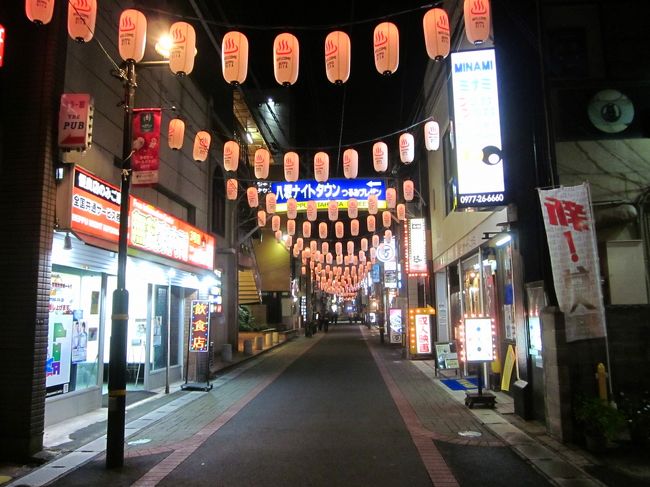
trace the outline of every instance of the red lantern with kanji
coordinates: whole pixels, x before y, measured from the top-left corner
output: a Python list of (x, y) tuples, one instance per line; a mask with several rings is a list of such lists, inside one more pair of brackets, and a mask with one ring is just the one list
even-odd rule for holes
[(277, 199), (275, 194), (273, 193), (267, 193), (266, 196), (266, 211), (271, 214), (275, 213), (276, 211), (276, 205)]
[(314, 175), (317, 182), (327, 182), (329, 175), (329, 155), (324, 152), (317, 152), (314, 157)]
[(397, 193), (395, 188), (387, 188), (386, 191), (386, 197), (387, 207), (390, 209), (395, 208), (397, 197)]
[(260, 227), (264, 227), (266, 223), (266, 220), (267, 216), (265, 211), (260, 209), (257, 213), (257, 225)]
[(439, 132), (439, 124), (435, 121), (432, 120), (425, 123), (424, 128), (424, 134), (425, 146), (428, 151), (433, 151), (438, 150), (439, 146), (440, 139)]
[(170, 120), (168, 127), (168, 146), (173, 150), (178, 150), (182, 148), (184, 137), (185, 125), (184, 121), (178, 118), (175, 118)]
[(248, 203), (251, 208), (254, 208), (259, 206), (259, 200), (258, 191), (256, 187), (249, 187), (247, 190), (247, 199)]
[(280, 228), (281, 220), (279, 215), (273, 215), (271, 221), (272, 230), (274, 231), (274, 232), (279, 230)]
[(200, 131), (196, 134), (193, 149), (193, 157), (195, 161), (200, 162), (204, 162), (207, 158), (209, 151), (211, 141), (211, 137), (209, 133), (205, 131)]
[(413, 200), (414, 196), (414, 184), (412, 180), (405, 180), (403, 183), (403, 194), (405, 201), (409, 202)]
[(352, 236), (358, 236), (359, 232), (359, 221), (356, 219), (352, 219), (350, 222), (350, 231)]
[(372, 154), (373, 156), (373, 165), (376, 172), (385, 172), (388, 167), (388, 151), (387, 144), (383, 142), (376, 142), (373, 146)]
[(186, 22), (181, 22), (173, 23), (170, 29), (170, 36), (172, 40), (172, 44), (170, 49), (169, 66), (171, 71), (175, 74), (182, 77), (191, 73), (193, 69), (196, 50), (196, 36), (195, 31), (192, 25)]
[(344, 234), (344, 226), (343, 222), (338, 221), (335, 225), (335, 232), (336, 238), (343, 238)]
[(119, 51), (121, 58), (125, 61), (130, 61), (139, 62), (143, 59), (146, 43), (146, 38), (147, 22), (143, 13), (134, 9), (127, 9), (122, 12), (119, 21), (118, 44)]
[(294, 84), (297, 80), (299, 69), (299, 43), (297, 38), (293, 35), (289, 33), (281, 33), (274, 39), (273, 52), (274, 74), (277, 82), (282, 85), (287, 86)]
[(400, 159), (402, 163), (409, 164), (413, 162), (414, 158), (414, 138), (412, 134), (408, 133), (402, 133), (399, 138), (399, 147)]
[(376, 248), (375, 249), (379, 246), (380, 240), (379, 236), (377, 235), (373, 235), (372, 240), (372, 248)]
[(399, 63), (399, 32), (397, 26), (390, 22), (383, 22), (374, 29), (373, 43), (375, 66), (378, 72), (384, 75), (389, 75), (393, 73), (397, 70)]
[(327, 223), (323, 222), (319, 223), (319, 236), (322, 240), (323, 239), (327, 238), (328, 230), (328, 228)]
[(426, 50), (429, 57), (437, 61), (440, 61), (447, 57), (450, 51), (450, 27), (447, 12), (441, 8), (433, 8), (426, 12), (423, 18), (423, 26)]
[(392, 217), (390, 211), (386, 210), (382, 212), (382, 223), (384, 227), (390, 227), (390, 226), (392, 222)]
[[(97, 6), (96, 0), (68, 0), (68, 12), (67, 23), (69, 36), (78, 42), (89, 42), (93, 37), (95, 29)], [(50, 3), (54, 4), (53, 0)]]
[(226, 189), (227, 199), (230, 200), (236, 200), (238, 196), (238, 181), (235, 179), (226, 179)]
[(370, 215), (374, 215), (377, 214), (378, 210), (378, 199), (376, 194), (371, 194), (368, 198), (367, 205), (368, 203), (368, 211)]
[(406, 218), (406, 209), (405, 204), (401, 203), (397, 205), (396, 211), (397, 215), (397, 219), (400, 221), (404, 221)]
[(357, 218), (358, 214), (358, 202), (356, 198), (350, 198), (348, 201), (348, 214), (349, 218)]
[(368, 215), (366, 219), (366, 223), (367, 229), (370, 232), (374, 232), (376, 228), (376, 220), (374, 216), (372, 215)]
[(464, 20), (466, 36), (470, 43), (477, 45), (483, 44), (490, 37), (491, 21), (490, 3), (489, 0), (464, 0)]
[(222, 43), (222, 71), (224, 79), (229, 83), (236, 86), (244, 82), (247, 76), (249, 46), (247, 37), (240, 32), (234, 31), (230, 31), (224, 35)]
[(307, 202), (307, 206), (306, 210), (307, 214), (307, 219), (310, 221), (315, 221), (317, 217), (317, 204), (314, 200), (310, 200)]
[[(321, 247), (321, 252), (323, 255), (327, 255), (329, 252), (329, 243), (325, 241), (326, 242), (322, 242)], [(325, 238), (324, 236), (323, 238)]]
[(265, 179), (268, 177), (269, 173), (270, 155), (269, 151), (264, 148), (260, 148), (256, 150), (254, 158), (254, 169), (255, 177), (259, 179)]
[(285, 180), (288, 182), (294, 182), (298, 180), (299, 174), (299, 155), (295, 152), (287, 152), (284, 156), (284, 170)]
[(304, 238), (310, 238), (311, 236), (311, 222), (307, 221), (304, 221), (302, 225), (302, 234)]
[(340, 242), (336, 242), (335, 245), (335, 252), (337, 256), (341, 256), (342, 254), (342, 243)]
[(291, 236), (293, 236), (295, 233), (295, 227), (296, 223), (295, 220), (287, 220), (286, 229), (287, 227), (287, 234)]
[(354, 242), (352, 241), (348, 241), (347, 244), (347, 251), (348, 255), (350, 255), (354, 254)]
[(358, 152), (354, 149), (349, 148), (345, 150), (343, 154), (343, 166), (344, 176), (349, 179), (357, 178), (358, 172)]
[(386, 229), (384, 235), (384, 240), (387, 244), (388, 243), (391, 241), (392, 237), (392, 231), (388, 229)]
[(55, 0), (26, 0), (25, 5), (25, 10), (27, 18), (32, 22), (43, 25), (49, 23), (52, 19)]
[(349, 36), (345, 32), (339, 31), (334, 31), (327, 35), (325, 42), (325, 64), (327, 77), (330, 82), (336, 84), (343, 84), (349, 79), (350, 71), (351, 45)]
[(328, 203), (328, 217), (330, 221), (336, 221), (338, 218), (338, 202), (335, 200), (330, 200)]
[(287, 218), (291, 219), (295, 219), (297, 216), (297, 201), (293, 198), (289, 198), (287, 201)]
[(224, 143), (223, 159), (224, 167), (226, 171), (237, 171), (239, 162), (240, 148), (239, 144), (236, 141), (230, 140)]
[(360, 243), (362, 252), (363, 251), (366, 252), (368, 251), (368, 239), (364, 237), (365, 238), (362, 238)]
[(298, 250), (302, 251), (304, 246), (304, 240), (302, 237), (298, 237), (296, 240), (296, 246), (298, 249)]

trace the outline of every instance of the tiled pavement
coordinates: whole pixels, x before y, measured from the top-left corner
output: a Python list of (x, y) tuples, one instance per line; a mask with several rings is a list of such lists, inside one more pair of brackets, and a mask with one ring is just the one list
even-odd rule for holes
[[(591, 462), (587, 455), (552, 440), (538, 425), (528, 422), (515, 423), (511, 398), (497, 392), (497, 409), (469, 409), (464, 406), (464, 391), (450, 391), (436, 378), (433, 361), (410, 361), (401, 359), (401, 350), (380, 344), (376, 331), (363, 329), (368, 345), (405, 420), (410, 426), (412, 437), (428, 467), (436, 469), (436, 485), (453, 486), (457, 484), (434, 445), (434, 440), (486, 447), (510, 447), (556, 485), (566, 487), (602, 486), (603, 484), (587, 475), (581, 468)], [(177, 391), (169, 396), (164, 396), (166, 404), (156, 409), (158, 399), (149, 400), (149, 412), (128, 423), (126, 456), (137, 456), (174, 451), (160, 466), (142, 479), (138, 485), (153, 485), (170, 468), (201, 445), (202, 438), (215, 431), (251, 399), (255, 394), (323, 336), (318, 334), (312, 339), (298, 338), (281, 347), (275, 347), (252, 360), (241, 363), (235, 368), (225, 367), (213, 383), (214, 387), (210, 393)], [(42, 485), (90, 460), (103, 454), (106, 437), (97, 434), (95, 439), (77, 447), (71, 453), (64, 455), (7, 485), (11, 486)], [(256, 367), (261, 373), (239, 376), (249, 367)], [(461, 432), (481, 433), (475, 437), (461, 436)], [(233, 364), (249, 357), (235, 355)], [(88, 416), (94, 421), (98, 418), (96, 413)]]

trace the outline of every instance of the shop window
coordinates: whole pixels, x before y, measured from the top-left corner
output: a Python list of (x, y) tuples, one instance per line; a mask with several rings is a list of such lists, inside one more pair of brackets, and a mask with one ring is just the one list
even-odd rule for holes
[(463, 293), (463, 306), (464, 314), (470, 316), (477, 316), (483, 314), (482, 306), (481, 285), (480, 276), (479, 257), (478, 254), (462, 262), (461, 266)]

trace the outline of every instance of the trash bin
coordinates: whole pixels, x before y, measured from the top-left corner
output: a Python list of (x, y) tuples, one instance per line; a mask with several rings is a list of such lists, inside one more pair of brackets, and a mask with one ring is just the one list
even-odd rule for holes
[(247, 355), (253, 355), (253, 340), (251, 339), (247, 339), (245, 340), (244, 341), (244, 354)]
[(232, 345), (230, 344), (222, 344), (221, 353), (221, 360), (224, 362), (232, 362)]
[(263, 350), (264, 342), (264, 337), (262, 336), (259, 336), (255, 337), (255, 349), (258, 350)]

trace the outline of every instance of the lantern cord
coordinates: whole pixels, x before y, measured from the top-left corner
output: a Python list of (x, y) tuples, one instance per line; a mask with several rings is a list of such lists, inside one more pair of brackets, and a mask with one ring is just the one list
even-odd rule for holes
[(347, 90), (347, 86), (343, 88), (343, 93), (341, 107), (340, 128), (337, 155), (337, 174), (340, 174), (341, 154), (341, 145), (343, 133), (344, 120), (345, 108), (345, 103)]

